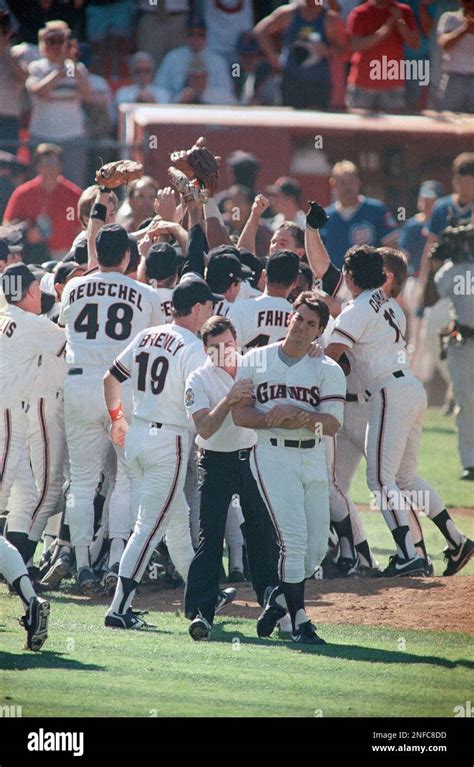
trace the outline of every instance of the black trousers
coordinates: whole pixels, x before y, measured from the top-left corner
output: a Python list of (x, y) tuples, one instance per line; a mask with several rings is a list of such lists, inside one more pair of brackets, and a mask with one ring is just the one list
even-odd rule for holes
[(219, 591), (219, 577), (222, 561), (224, 537), (228, 507), (234, 494), (238, 494), (245, 521), (246, 542), (251, 581), (259, 602), (263, 606), (265, 588), (279, 583), (278, 568), (279, 549), (273, 525), (250, 468), (249, 460), (250, 450), (228, 452), (206, 451), (201, 452), (198, 459), (198, 476), (201, 495), (200, 506), (200, 534), (199, 545), (189, 570), (185, 595), (185, 615), (192, 620), (199, 611), (209, 622), (213, 622), (216, 603)]

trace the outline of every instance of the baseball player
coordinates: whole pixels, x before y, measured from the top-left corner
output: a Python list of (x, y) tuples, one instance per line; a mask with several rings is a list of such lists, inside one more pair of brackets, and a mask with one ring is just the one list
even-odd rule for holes
[[(256, 429), (258, 433), (258, 442), (253, 451), (251, 467), (275, 527), (280, 548), (279, 572), (280, 584), (268, 595), (263, 612), (256, 623), (258, 636), (270, 636), (279, 620), (289, 611), (292, 623), (292, 640), (312, 644), (324, 644), (304, 609), (304, 580), (312, 576), (326, 553), (329, 528), (329, 504), (326, 463), (321, 438), (322, 434), (334, 435), (342, 424), (345, 393), (345, 379), (341, 368), (325, 357), (311, 357), (307, 354), (314, 340), (322, 334), (329, 318), (329, 310), (325, 304), (306, 291), (295, 301), (284, 342), (248, 352), (244, 357), (238, 378), (248, 378), (254, 383), (254, 400), (243, 400), (232, 409), (235, 425)], [(259, 359), (265, 351), (264, 365)]]
[(405, 315), (396, 301), (388, 297), (381, 288), (386, 279), (382, 254), (371, 246), (355, 246), (346, 253), (344, 263), (345, 280), (353, 298), (337, 318), (332, 340), (325, 353), (337, 360), (345, 353), (360, 380), (370, 404), (366, 439), (367, 451), (367, 480), (374, 501), (382, 512), (395, 541), (396, 551), (382, 575), (386, 577), (427, 574), (426, 561), (416, 551), (414, 540), (409, 528), (406, 506), (413, 503), (410, 493), (419, 498), (422, 492), (429, 499), (424, 509), (448, 542), (448, 547), (456, 557), (456, 566), (452, 566), (444, 573), (451, 576), (466, 564), (472, 554), (472, 543), (459, 531), (433, 488), (416, 474), (423, 416), (427, 403), (424, 389), (409, 367), (404, 336), (406, 323)]
[(145, 276), (146, 280), (156, 291), (159, 297), (161, 309), (166, 322), (169, 323), (172, 321), (172, 294), (177, 281), (177, 273), (178, 263), (176, 249), (167, 243), (158, 243), (151, 246), (145, 258)]
[[(0, 441), (2, 448), (0, 467), (0, 511), (6, 511), (14, 482), (25, 462), (29, 460), (31, 445), (29, 441), (33, 421), (37, 419), (40, 432), (45, 418), (45, 404), (40, 391), (36, 388), (42, 365), (49, 355), (61, 358), (64, 353), (65, 339), (63, 331), (46, 318), (38, 316), (41, 311), (41, 294), (39, 282), (29, 268), (22, 262), (6, 268), (2, 275), (2, 289), (7, 303), (0, 311), (0, 394), (1, 408)], [(18, 524), (8, 528), (7, 536), (20, 552), (26, 564), (33, 554), (37, 541), (29, 536), (31, 523), (39, 497), (34, 494), (23, 499), (22, 514)], [(41, 496), (44, 490), (44, 481), (48, 476), (47, 454), (32, 448), (36, 454), (33, 464), (38, 492)]]
[[(189, 424), (184, 403), (185, 382), (190, 373), (205, 362), (206, 356), (202, 343), (195, 335), (212, 313), (213, 303), (222, 297), (213, 293), (203, 279), (196, 275), (187, 275), (173, 292), (174, 323), (146, 329), (138, 334), (114, 362), (104, 379), (104, 393), (112, 425), (111, 434), (115, 444), (125, 444), (126, 459), (136, 473), (132, 481), (132, 496), (138, 508), (137, 520), (120, 562), (119, 577), (114, 597), (105, 619), (105, 626), (126, 629), (140, 629), (147, 625), (132, 611), (131, 604), (136, 589), (156, 545), (166, 532), (169, 551), (177, 570), (185, 581), (194, 554), (190, 534), (188, 509), (183, 489), (189, 448), (188, 443)], [(122, 384), (131, 378), (133, 388), (133, 418), (129, 429), (121, 403)]]
[[(68, 373), (64, 386), (64, 398), (66, 437), (69, 452), (71, 479), (67, 508), (67, 519), (75, 552), (79, 590), (86, 594), (95, 591), (96, 583), (90, 560), (90, 548), (93, 538), (94, 519), (93, 502), (100, 475), (110, 444), (108, 432), (109, 421), (102, 391), (102, 377), (114, 359), (143, 328), (159, 324), (163, 321), (158, 295), (151, 287), (137, 282), (124, 274), (128, 265), (130, 249), (129, 238), (124, 228), (111, 223), (100, 228), (94, 243), (89, 236), (88, 248), (90, 259), (97, 259), (98, 269), (70, 281), (63, 290), (59, 323), (66, 328)], [(111, 499), (109, 521), (110, 553), (109, 561), (111, 578), (117, 577), (112, 568), (119, 560), (133, 524), (126, 484), (118, 477), (115, 482), (123, 489)], [(92, 232), (102, 223), (97, 214), (104, 215), (105, 206), (99, 205), (92, 209), (89, 225)], [(117, 473), (129, 477), (130, 471), (124, 460), (123, 451), (117, 449)], [(123, 401), (126, 412), (131, 412), (131, 388), (124, 387)], [(87, 407), (83, 404), (87, 395)]]

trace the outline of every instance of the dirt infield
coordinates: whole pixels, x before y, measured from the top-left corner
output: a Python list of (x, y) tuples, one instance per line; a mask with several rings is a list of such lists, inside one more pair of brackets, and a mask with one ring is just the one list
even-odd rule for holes
[[(444, 630), (474, 634), (474, 615), (471, 607), (474, 601), (474, 576), (446, 578), (439, 577), (427, 578), (407, 578), (402, 580), (381, 579), (335, 580), (307, 582), (306, 595), (307, 612), (316, 623), (363, 625), (432, 630)], [(166, 590), (156, 591), (147, 586), (142, 588), (134, 603), (135, 608), (162, 611), (182, 611), (183, 590)], [(238, 598), (226, 611), (226, 615), (256, 619), (260, 611), (252, 590), (248, 585), (238, 586)]]

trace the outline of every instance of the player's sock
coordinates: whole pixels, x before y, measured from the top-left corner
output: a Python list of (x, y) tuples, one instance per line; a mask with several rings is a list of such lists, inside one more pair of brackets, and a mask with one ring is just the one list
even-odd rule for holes
[(55, 540), (55, 536), (47, 534), (43, 534), (43, 557), (47, 553)]
[(354, 541), (352, 528), (349, 514), (340, 521), (333, 521), (334, 528), (338, 536), (341, 552), (341, 556), (355, 561), (357, 558)]
[(366, 567), (376, 567), (376, 562), (371, 552), (367, 541), (365, 540), (355, 545), (355, 548), (357, 552), (359, 565)]
[(299, 609), (295, 617), (294, 626), (296, 630), (301, 624), (306, 623), (309, 619), (304, 609)]
[(30, 560), (32, 560), (34, 556), (38, 542), (34, 541), (29, 538), (28, 538), (25, 545), (25, 556), (27, 557), (28, 565), (26, 566), (30, 566)]
[(243, 556), (243, 546), (240, 544), (234, 545), (228, 544), (229, 552), (229, 572), (237, 570), (243, 573), (244, 569)]
[(464, 537), (455, 524), (446, 509), (445, 509), (431, 519), (438, 528), (446, 540), (449, 548), (456, 549), (463, 542)]
[(26, 563), (29, 557), (27, 556), (28, 548), (27, 544), (28, 540), (28, 533), (12, 532), (7, 530), (6, 534), (6, 538), (18, 551), (22, 557), (23, 561)]
[(131, 605), (138, 583), (137, 581), (123, 576), (119, 576), (114, 596), (108, 612), (115, 612), (123, 615)]
[(412, 539), (410, 533), (408, 525), (401, 526), (398, 526), (391, 530), (396, 546), (399, 557), (403, 559), (412, 559), (417, 556), (416, 550)]
[(278, 591), (275, 597), (275, 602), (285, 609), (289, 609), (288, 608), (285, 596), (283, 592), (281, 584), (277, 587)]
[(120, 561), (125, 547), (125, 540), (119, 537), (110, 539), (110, 547), (108, 563), (109, 568)]
[(89, 545), (79, 545), (74, 547), (76, 558), (76, 565), (77, 571), (85, 567), (90, 568), (90, 562)]
[(298, 583), (281, 582), (281, 587), (286, 600), (287, 607), (291, 618), (293, 629), (296, 630), (295, 620), (299, 610), (304, 611), (304, 580)]
[(28, 575), (24, 574), (17, 578), (12, 582), (12, 586), (20, 597), (26, 606), (28, 606), (30, 600), (36, 596), (32, 583)]
[(414, 546), (415, 544), (415, 550), (419, 557), (426, 560), (428, 559), (427, 549), (423, 538), (418, 541), (415, 541)]

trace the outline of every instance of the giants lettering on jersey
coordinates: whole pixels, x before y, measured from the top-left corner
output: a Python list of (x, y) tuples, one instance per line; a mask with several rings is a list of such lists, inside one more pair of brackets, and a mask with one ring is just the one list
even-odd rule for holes
[(144, 336), (138, 347), (139, 348), (146, 346), (152, 346), (163, 349), (174, 356), (185, 344), (175, 336), (164, 332), (156, 334), (149, 334)]
[(381, 306), (389, 300), (388, 298), (382, 290), (378, 290), (378, 291), (374, 293), (369, 301), (369, 304), (377, 314), (381, 307)]
[(288, 323), (290, 312), (279, 311), (275, 310), (263, 310), (258, 313), (257, 321), (258, 327), (265, 326), (286, 327)]
[(310, 388), (299, 386), (289, 386), (285, 384), (270, 384), (266, 383), (259, 384), (256, 390), (256, 400), (262, 404), (274, 399), (284, 399), (288, 398), (307, 403), (315, 407), (319, 405), (320, 400), (318, 387), (314, 386)]
[(2, 321), (0, 328), (0, 333), (8, 337), (12, 336), (16, 327), (16, 323), (8, 318), (4, 318), (6, 319)]
[(127, 285), (120, 285), (116, 283), (104, 283), (97, 281), (90, 281), (82, 284), (77, 288), (72, 289), (69, 294), (69, 304), (72, 305), (75, 301), (85, 297), (104, 296), (115, 297), (119, 299), (124, 300), (136, 305), (139, 311), (143, 311), (142, 306), (142, 295), (136, 290)]

